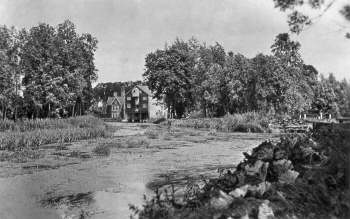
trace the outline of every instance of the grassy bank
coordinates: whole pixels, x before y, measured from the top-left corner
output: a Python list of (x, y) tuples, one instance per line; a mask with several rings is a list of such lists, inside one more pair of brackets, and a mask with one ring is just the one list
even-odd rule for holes
[(30, 148), (34, 149), (41, 145), (55, 143), (64, 143), (100, 137), (105, 137), (109, 136), (106, 125), (100, 120), (91, 116), (80, 116), (82, 117), (77, 117), (65, 119), (55, 119), (33, 120), (29, 120), (16, 122), (10, 121), (2, 121), (0, 124), (0, 150), (9, 150), (13, 151), (18, 150), (22, 150), (25, 148)]
[[(269, 132), (269, 121), (267, 117), (259, 113), (253, 112), (247, 112), (249, 113), (237, 114), (230, 114), (220, 118), (206, 118), (190, 119), (172, 120), (171, 123), (172, 126), (192, 128), (201, 128), (214, 130), (228, 132), (257, 132), (255, 133)], [(167, 124), (167, 122), (163, 122), (163, 124)]]

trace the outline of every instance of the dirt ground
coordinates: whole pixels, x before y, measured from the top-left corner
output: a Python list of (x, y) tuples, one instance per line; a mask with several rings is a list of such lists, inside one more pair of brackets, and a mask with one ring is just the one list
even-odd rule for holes
[[(107, 123), (114, 131), (114, 137), (106, 139), (97, 139), (62, 145), (45, 145), (39, 149), (41, 156), (37, 159), (22, 163), (6, 161), (0, 162), (0, 218), (23, 218), (32, 219), (69, 218), (79, 218), (83, 215), (87, 218), (130, 218), (129, 204), (142, 205), (143, 201), (143, 195), (152, 195), (154, 190), (171, 184), (180, 187), (186, 182), (200, 179), (201, 176), (210, 177), (216, 177), (222, 168), (233, 168), (243, 157), (242, 153), (248, 151), (266, 139), (278, 137), (270, 134), (236, 133), (223, 133), (200, 130), (164, 127), (151, 124)], [(106, 155), (95, 154), (94, 149), (102, 145), (106, 147), (111, 151)]]

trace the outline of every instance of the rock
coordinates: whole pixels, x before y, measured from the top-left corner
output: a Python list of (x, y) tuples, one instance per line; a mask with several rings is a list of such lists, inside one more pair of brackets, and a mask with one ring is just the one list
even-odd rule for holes
[(274, 159), (277, 160), (288, 158), (288, 153), (284, 150), (278, 147), (277, 147), (274, 152)]
[(257, 190), (257, 191), (261, 196), (267, 191), (271, 188), (271, 183), (269, 182), (265, 182), (267, 181), (263, 182), (259, 184), (258, 183)]
[(210, 205), (214, 208), (220, 210), (218, 209), (223, 209), (228, 208), (231, 203), (233, 202), (233, 198), (231, 196), (220, 190), (219, 189), (217, 196), (211, 198), (210, 201)]
[(266, 191), (267, 191), (271, 188), (271, 184), (272, 183), (264, 181), (266, 182), (262, 182), (257, 185), (253, 186), (249, 185), (247, 189), (247, 193), (249, 192), (251, 195), (256, 196), (263, 196)]
[(292, 162), (290, 160), (282, 159), (280, 160), (274, 161), (273, 164), (273, 169), (275, 173), (279, 176), (283, 173), (293, 168)]
[(257, 160), (253, 165), (249, 165), (245, 167), (246, 174), (252, 176), (256, 175), (260, 173), (260, 169), (261, 169), (264, 163), (263, 161), (259, 160)]
[(246, 194), (248, 190), (249, 186), (250, 185), (244, 185), (244, 186), (237, 188), (229, 193), (229, 195), (234, 197), (237, 198), (241, 197), (245, 197)]
[(274, 150), (275, 146), (273, 143), (269, 141), (265, 141), (257, 147), (253, 149), (251, 156), (253, 158), (264, 161), (269, 161), (273, 159), (274, 155)]
[(268, 200), (264, 200), (264, 202), (259, 206), (258, 213), (258, 219), (268, 219), (275, 218), (273, 211), (271, 207), (269, 207), (269, 202)]
[(252, 176), (256, 177), (261, 181), (265, 181), (267, 173), (267, 171), (269, 164), (268, 162), (264, 162), (260, 160), (258, 160), (253, 164), (255, 165), (248, 165), (245, 167), (246, 175), (248, 176)]
[(281, 174), (278, 179), (280, 183), (287, 183), (289, 184), (294, 183), (299, 174), (297, 171), (291, 170), (287, 170), (287, 171)]

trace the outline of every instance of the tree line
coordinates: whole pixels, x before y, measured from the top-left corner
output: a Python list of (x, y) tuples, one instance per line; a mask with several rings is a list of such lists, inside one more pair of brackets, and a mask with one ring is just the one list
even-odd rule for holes
[(93, 97), (92, 82), (97, 81), (97, 70), (94, 64), (94, 53), (97, 48), (97, 39), (88, 33), (78, 34), (75, 26), (71, 21), (67, 20), (55, 27), (48, 24), (42, 23), (28, 29), (24, 29), (18, 30), (13, 27), (10, 28), (5, 26), (0, 26), (0, 110), (3, 119), (8, 118), (17, 119), (18, 117), (39, 118), (43, 118), (57, 116), (71, 116), (84, 114), (85, 110), (89, 108)]
[(296, 115), (302, 113), (330, 113), (334, 115), (344, 115), (350, 111), (350, 86), (346, 80), (337, 81), (332, 73), (326, 78), (317, 71), (315, 67), (304, 62), (300, 54), (300, 43), (292, 40), (287, 32), (277, 35), (271, 48), (271, 55), (261, 53), (252, 58), (248, 58), (238, 53), (228, 52), (218, 43), (208, 46), (193, 38), (187, 41), (177, 39), (170, 45), (166, 45), (164, 49), (159, 49), (147, 55), (145, 61), (145, 71), (143, 75), (146, 83), (153, 92), (156, 98), (165, 102), (171, 115), (178, 118), (190, 113), (196, 112), (204, 116), (222, 116), (228, 113), (240, 113), (250, 111), (256, 111), (273, 114), (285, 114)]

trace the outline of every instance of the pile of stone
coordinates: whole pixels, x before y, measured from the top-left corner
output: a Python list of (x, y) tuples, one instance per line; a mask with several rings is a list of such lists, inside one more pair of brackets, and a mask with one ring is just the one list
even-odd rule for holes
[[(348, 216), (350, 206), (349, 199), (339, 191), (343, 190), (344, 172), (338, 168), (335, 173), (331, 173), (328, 163), (330, 160), (325, 149), (322, 145), (316, 143), (311, 137), (304, 135), (295, 135), (282, 138), (280, 142), (276, 143), (269, 141), (264, 142), (253, 150), (251, 154), (245, 153), (245, 160), (239, 164), (233, 173), (229, 171), (225, 174), (217, 179), (212, 180), (205, 186), (204, 190), (210, 197), (206, 203), (207, 207), (222, 210), (216, 215), (220, 218), (300, 218), (339, 217)], [(334, 211), (333, 207), (338, 207), (337, 211)], [(339, 199), (343, 199), (343, 203), (339, 202)], [(334, 174), (341, 174), (335, 177)]]
[(245, 158), (237, 167), (234, 172), (228, 171), (217, 178), (206, 181), (203, 187), (187, 193), (181, 201), (173, 196), (166, 195), (164, 199), (157, 197), (146, 204), (139, 214), (139, 218), (215, 218), (219, 219), (230, 218), (350, 218), (350, 193), (347, 173), (349, 164), (348, 154), (350, 148), (349, 144), (350, 137), (349, 133), (350, 129), (342, 133), (338, 130), (333, 132), (332, 127), (317, 134), (310, 135), (302, 134), (295, 134), (282, 137), (279, 142), (266, 141), (254, 148), (250, 154), (244, 153)]

